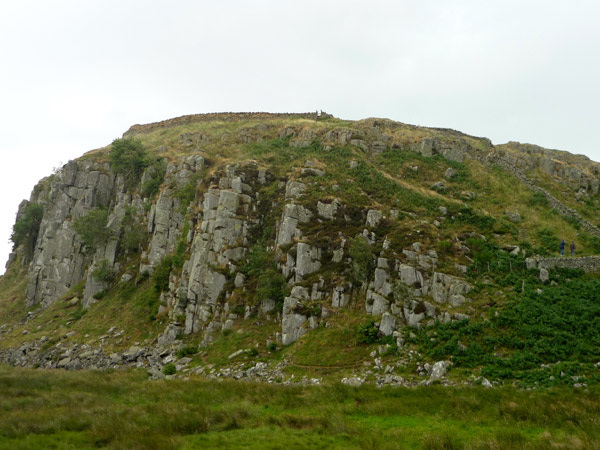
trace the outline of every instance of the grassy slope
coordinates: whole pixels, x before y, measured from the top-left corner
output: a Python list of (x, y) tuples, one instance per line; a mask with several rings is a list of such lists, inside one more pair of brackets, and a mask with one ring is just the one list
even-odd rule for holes
[[(154, 300), (156, 296), (150, 282), (145, 281), (136, 286), (133, 282), (119, 284), (102, 300), (92, 305), (86, 310), (82, 309), (76, 297), (81, 295), (82, 284), (74, 287), (62, 298), (47, 308), (25, 308), (24, 296), (25, 282), (11, 287), (9, 292), (16, 291), (13, 302), (1, 302), (3, 321), (11, 330), (1, 335), (0, 346), (6, 348), (14, 347), (25, 341), (38, 339), (44, 336), (54, 343), (60, 340), (71, 343), (89, 344), (95, 346), (100, 344), (98, 337), (105, 335), (112, 326), (125, 331), (118, 341), (107, 341), (106, 351), (121, 350), (139, 342), (153, 339), (165, 326), (164, 318), (150, 320), (150, 316), (155, 309), (149, 300)], [(5, 286), (10, 284), (11, 271), (1, 279), (0, 292), (4, 293)], [(33, 310), (36, 314), (27, 323), (20, 323), (25, 316), (25, 310)], [(27, 335), (22, 333), (27, 329)]]
[(371, 387), (352, 388), (337, 384), (311, 387), (266, 385), (252, 383), (169, 380), (151, 382), (140, 372), (116, 372), (112, 373), (48, 371), (0, 368), (0, 448), (167, 448), (363, 448), (430, 448), (597, 448), (600, 437), (600, 394), (597, 390), (575, 391), (570, 390), (524, 391), (509, 389), (460, 388), (378, 389)]
[(18, 260), (6, 270), (5, 274), (0, 277), (0, 297), (3, 301), (0, 301), (0, 315), (2, 322), (8, 326), (18, 323), (23, 317), (25, 309), (25, 291), (27, 283), (26, 269), (22, 267), (19, 260)]
[[(577, 201), (575, 191), (568, 187), (570, 183), (568, 179), (559, 180), (559, 177), (554, 177), (539, 168), (526, 172), (529, 179), (539, 186), (547, 190), (564, 204), (579, 212), (581, 215), (592, 223), (598, 225), (600, 210), (600, 199), (598, 195), (593, 195), (584, 201)], [(580, 155), (573, 155), (563, 151), (551, 151), (545, 156), (549, 158), (559, 158), (562, 162), (568, 166), (577, 166), (579, 170), (588, 175), (594, 177), (596, 167), (592, 166), (586, 158)], [(510, 143), (497, 146), (497, 150), (520, 154), (521, 150)], [(530, 145), (524, 145), (525, 149)]]

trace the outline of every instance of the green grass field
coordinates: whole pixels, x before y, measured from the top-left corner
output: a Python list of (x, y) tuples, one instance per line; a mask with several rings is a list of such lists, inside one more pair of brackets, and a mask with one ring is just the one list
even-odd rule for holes
[(0, 449), (173, 448), (296, 449), (328, 448), (351, 449), (459, 449), (600, 448), (600, 392), (597, 388), (587, 389), (518, 390), (510, 388), (486, 389), (479, 387), (450, 388), (433, 386), (411, 389), (400, 388), (350, 387), (339, 384), (316, 386), (289, 386), (227, 381), (189, 380), (172, 380), (150, 381), (143, 372), (77, 372), (30, 370), (1, 367), (0, 372)]

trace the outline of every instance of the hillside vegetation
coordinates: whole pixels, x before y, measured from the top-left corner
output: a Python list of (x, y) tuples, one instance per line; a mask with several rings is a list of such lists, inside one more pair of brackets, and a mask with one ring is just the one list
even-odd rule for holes
[[(503, 384), (533, 387), (564, 385), (584, 388), (600, 381), (600, 320), (595, 256), (600, 254), (599, 165), (581, 157), (517, 143), (494, 147), (489, 141), (450, 130), (418, 127), (380, 119), (345, 121), (326, 115), (218, 114), (191, 116), (155, 124), (135, 126), (109, 146), (87, 153), (39, 183), (19, 211), (12, 238), (15, 246), (6, 274), (0, 280), (0, 360), (12, 365), (76, 368), (145, 367), (156, 379), (165, 376), (250, 378), (277, 383), (345, 381), (343, 383), (415, 386), (423, 384)], [(251, 428), (281, 426), (253, 416), (234, 419)], [(543, 259), (557, 255), (561, 239), (566, 241), (566, 263)], [(354, 445), (352, 424), (336, 424), (351, 429), (335, 445)], [(349, 397), (373, 394), (367, 390), (354, 394), (343, 391), (342, 402), (361, 402)], [(571, 242), (576, 245), (576, 258), (568, 255)], [(527, 432), (536, 440), (542, 430)], [(491, 429), (490, 439), (502, 439)], [(366, 427), (363, 417), (355, 426)]]

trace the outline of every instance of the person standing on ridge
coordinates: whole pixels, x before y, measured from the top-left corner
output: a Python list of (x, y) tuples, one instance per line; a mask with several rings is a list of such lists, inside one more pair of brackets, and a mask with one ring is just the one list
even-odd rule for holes
[(575, 254), (576, 246), (574, 241), (572, 241), (570, 246), (571, 256), (574, 256)]
[(561, 240), (559, 250), (560, 248), (560, 255), (563, 256), (564, 256), (565, 246), (565, 239)]

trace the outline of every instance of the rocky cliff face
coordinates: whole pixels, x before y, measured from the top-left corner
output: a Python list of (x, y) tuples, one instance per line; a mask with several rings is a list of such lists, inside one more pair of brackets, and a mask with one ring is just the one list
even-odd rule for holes
[[(132, 201), (132, 197), (124, 192), (124, 183), (111, 172), (108, 164), (101, 164), (90, 161), (71, 161), (56, 174), (43, 180), (35, 187), (29, 202), (44, 205), (44, 214), (29, 271), (30, 280), (27, 289), (27, 304), (32, 305), (40, 303), (45, 306), (56, 300), (74, 285), (82, 281), (88, 268), (100, 259), (107, 259), (114, 265), (120, 232), (120, 220), (124, 206)], [(108, 225), (111, 237), (97, 251), (94, 255), (86, 253), (76, 233), (70, 225), (73, 220), (83, 216), (94, 208), (111, 207), (112, 211)], [(88, 301), (93, 290), (98, 288), (90, 286), (88, 290)], [(22, 207), (26, 208), (27, 202)]]
[[(179, 132), (169, 141), (180, 146), (179, 155), (161, 143), (152, 149), (158, 154), (165, 153), (169, 161), (158, 193), (146, 197), (140, 188), (151, 175), (148, 168), (137, 185), (130, 185), (112, 170), (104, 152), (67, 163), (58, 173), (39, 182), (28, 202), (43, 205), (44, 213), (34, 251), (28, 266), (27, 304), (49, 306), (80, 282), (84, 284), (81, 305), (85, 308), (102, 299), (100, 294), (118, 283), (130, 283), (152, 274), (165, 259), (177, 256), (179, 263), (169, 263), (168, 287), (161, 292), (159, 314), (168, 317), (168, 324), (156, 343), (167, 347), (186, 335), (198, 335), (205, 345), (240, 321), (260, 319), (278, 325), (272, 341), (287, 346), (318, 326), (327, 326), (330, 315), (345, 308), (359, 308), (373, 318), (380, 335), (393, 337), (401, 348), (406, 327), (417, 327), (437, 321), (443, 323), (469, 318), (473, 285), (463, 277), (471, 260), (465, 240), (478, 234), (455, 235), (449, 245), (456, 250), (452, 262), (438, 254), (439, 245), (429, 236), (458, 215), (447, 210), (462, 205), (462, 200), (449, 196), (446, 203), (436, 191), (421, 187), (417, 194), (434, 205), (419, 217), (419, 208), (401, 203), (397, 194), (393, 204), (383, 204), (376, 191), (391, 179), (406, 183), (395, 172), (382, 177), (372, 193), (367, 190), (370, 174), (357, 191), (364, 166), (353, 154), (369, 159), (394, 152), (407, 152), (425, 158), (437, 157), (449, 180), (459, 163), (488, 161), (493, 149), (489, 140), (474, 138), (454, 132), (420, 129), (377, 119), (326, 127), (303, 116), (291, 125), (266, 116), (261, 121), (218, 134), (212, 129)], [(539, 168), (573, 181), (574, 188), (598, 193), (598, 170), (583, 170), (543, 155), (523, 152), (518, 158), (504, 152), (504, 162), (523, 168)], [(244, 157), (228, 157), (225, 150), (272, 140), (285, 143), (285, 148), (271, 147), (269, 155), (289, 149), (306, 149), (317, 144), (322, 155), (332, 155), (335, 148), (346, 147), (349, 153), (331, 163), (312, 152), (300, 163), (272, 165), (256, 151)], [(74, 221), (99, 208), (107, 208), (106, 238), (90, 252), (74, 228)], [(257, 246), (274, 262), (274, 274), (269, 280), (247, 270)], [(198, 117), (187, 120), (132, 127), (127, 136), (142, 136), (203, 120)], [(351, 274), (358, 260), (350, 248), (358, 238), (369, 249), (362, 279)], [(128, 229), (134, 226), (142, 230), (141, 253), (128, 253), (124, 240)], [(284, 299), (268, 289), (279, 277), (284, 280)], [(93, 272), (102, 265), (117, 277), (102, 280)], [(412, 222), (415, 232), (399, 231), (401, 216)], [(417, 166), (406, 167), (406, 179), (419, 171)], [(28, 205), (25, 201), (18, 212), (21, 216)]]

